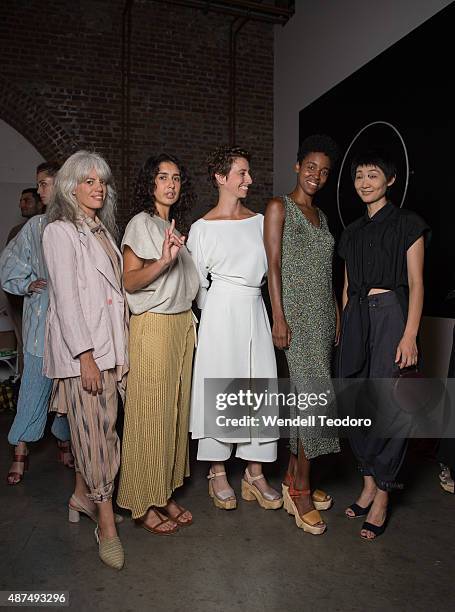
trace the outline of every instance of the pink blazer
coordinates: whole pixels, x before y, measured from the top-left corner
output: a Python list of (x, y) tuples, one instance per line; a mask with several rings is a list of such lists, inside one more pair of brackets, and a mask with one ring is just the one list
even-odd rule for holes
[[(108, 257), (97, 239), (86, 225), (78, 228), (70, 222), (56, 221), (46, 226), (43, 236), (43, 249), (48, 272), (49, 306), (46, 322), (43, 373), (50, 378), (66, 378), (80, 375), (80, 363), (77, 355), (92, 348), (94, 358), (101, 371), (113, 368), (117, 365), (123, 365), (126, 358), (126, 351), (124, 335), (124, 299)], [(110, 236), (108, 236), (121, 261), (120, 253)]]

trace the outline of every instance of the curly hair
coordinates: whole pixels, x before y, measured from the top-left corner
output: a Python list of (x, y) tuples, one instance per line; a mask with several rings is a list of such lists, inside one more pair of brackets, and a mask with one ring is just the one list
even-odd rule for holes
[(79, 150), (67, 159), (56, 175), (53, 193), (46, 215), (49, 223), (58, 220), (63, 220), (71, 222), (77, 227), (80, 219), (80, 209), (74, 193), (76, 187), (87, 179), (93, 168), (97, 173), (100, 179), (104, 180), (106, 187), (106, 196), (101, 210), (97, 214), (112, 236), (117, 239), (118, 231), (115, 216), (117, 197), (113, 176), (110, 168), (105, 159), (97, 153), (83, 150)]
[(159, 172), (160, 164), (164, 162), (170, 162), (175, 164), (179, 169), (181, 180), (181, 184), (179, 198), (170, 208), (170, 220), (175, 219), (176, 227), (182, 234), (188, 231), (190, 223), (190, 212), (194, 205), (196, 200), (190, 178), (184, 166), (176, 156), (166, 153), (162, 153), (156, 156), (150, 156), (144, 163), (139, 172), (136, 182), (130, 218), (143, 211), (147, 212), (153, 217), (157, 212), (154, 199), (155, 180)]
[(307, 137), (300, 143), (297, 155), (297, 160), (299, 165), (309, 153), (322, 153), (328, 156), (329, 158), (333, 169), (338, 160), (340, 153), (338, 145), (331, 137), (326, 135), (315, 134)]
[(233, 162), (237, 158), (243, 158), (250, 162), (251, 160), (251, 155), (247, 150), (240, 147), (232, 146), (221, 146), (211, 153), (207, 158), (208, 172), (209, 178), (213, 186), (217, 187), (218, 186), (215, 175), (218, 174), (222, 176), (227, 176), (231, 170)]

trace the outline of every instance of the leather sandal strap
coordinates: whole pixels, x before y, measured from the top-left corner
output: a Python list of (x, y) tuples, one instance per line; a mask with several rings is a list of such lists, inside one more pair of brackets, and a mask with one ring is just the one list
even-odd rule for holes
[(317, 489), (312, 492), (312, 499), (315, 501), (320, 502), (324, 502), (329, 500), (330, 498), (327, 493), (322, 490)]
[(289, 487), (289, 495), (292, 497), (299, 497), (305, 495), (310, 495), (311, 491), (309, 489), (305, 490), (303, 490), (295, 489), (292, 483)]
[(69, 500), (69, 504), (72, 508), (77, 510), (81, 510), (85, 512), (89, 515), (94, 514), (96, 514), (96, 511), (93, 511), (88, 508), (83, 502), (73, 494)]
[(155, 529), (166, 523), (175, 522), (173, 518), (168, 516), (167, 518), (162, 518), (157, 508), (151, 507), (153, 508), (149, 508), (149, 511), (152, 511), (155, 515), (160, 521), (159, 523), (153, 526), (153, 529)]
[(215, 477), (224, 476), (226, 475), (226, 473), (225, 471), (219, 472), (213, 472), (211, 470), (207, 476), (207, 480), (208, 478), (209, 480), (215, 478)]
[(248, 470), (248, 469), (245, 470), (246, 478), (247, 482), (250, 484), (258, 480), (263, 479), (265, 478), (262, 472), (261, 474), (260, 474), (256, 476), (251, 476)]
[(323, 522), (322, 518), (318, 510), (314, 509), (301, 516), (302, 520), (312, 526)]
[[(171, 520), (178, 523), (178, 519), (186, 512), (190, 511), (184, 508), (183, 508), (173, 500), (175, 505), (176, 505), (179, 510), (178, 514), (174, 516), (171, 516), (168, 511), (163, 509), (163, 511), (162, 512), (166, 514), (170, 520)], [(188, 521), (190, 520), (192, 519), (188, 519)], [(187, 521), (182, 521), (185, 522)]]
[(14, 454), (13, 457), (13, 462), (20, 463), (25, 463), (26, 459), (28, 458), (28, 454), (23, 455), (25, 454), (17, 455), (19, 454)]

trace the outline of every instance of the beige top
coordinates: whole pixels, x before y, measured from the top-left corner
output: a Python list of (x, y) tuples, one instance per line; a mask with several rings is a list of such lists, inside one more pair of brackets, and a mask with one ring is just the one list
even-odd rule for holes
[[(147, 311), (163, 314), (177, 314), (190, 309), (199, 287), (198, 275), (190, 254), (185, 246), (180, 249), (178, 256), (172, 266), (169, 268), (149, 285), (133, 293), (126, 292), (128, 303), (132, 314), (141, 314)], [(170, 222), (164, 220), (157, 216), (152, 216), (146, 212), (141, 212), (131, 219), (126, 228), (121, 247), (123, 252), (124, 245), (128, 245), (139, 258), (147, 260), (158, 260), (161, 255), (165, 229), (170, 226)]]

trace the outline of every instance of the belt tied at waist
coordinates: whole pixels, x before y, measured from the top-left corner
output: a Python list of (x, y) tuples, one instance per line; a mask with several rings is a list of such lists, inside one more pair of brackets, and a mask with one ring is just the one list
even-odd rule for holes
[(231, 293), (247, 295), (252, 296), (261, 296), (261, 287), (253, 287), (229, 282), (217, 279), (214, 279), (209, 290), (209, 293), (215, 292), (225, 293)]

